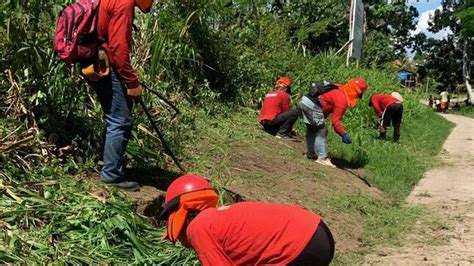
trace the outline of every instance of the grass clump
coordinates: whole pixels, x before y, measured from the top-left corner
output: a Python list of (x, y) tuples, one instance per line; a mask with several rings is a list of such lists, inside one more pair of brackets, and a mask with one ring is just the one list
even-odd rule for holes
[(351, 212), (353, 216), (358, 218), (364, 221), (364, 233), (361, 241), (365, 247), (372, 247), (376, 245), (395, 243), (400, 238), (400, 234), (409, 230), (422, 212), (420, 208), (405, 207), (403, 204), (392, 204), (379, 200), (374, 199), (362, 194), (354, 195), (336, 195), (332, 200), (333, 206), (337, 209)]

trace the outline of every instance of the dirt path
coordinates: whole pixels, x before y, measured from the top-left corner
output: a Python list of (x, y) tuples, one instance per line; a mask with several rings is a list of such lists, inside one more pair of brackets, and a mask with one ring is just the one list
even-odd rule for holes
[(416, 265), (420, 264), (439, 265), (469, 265), (474, 264), (474, 119), (462, 116), (446, 114), (441, 115), (457, 125), (444, 144), (444, 151), (440, 154), (441, 160), (445, 162), (442, 167), (429, 170), (412, 192), (407, 199), (408, 204), (414, 206), (422, 206), (440, 218), (440, 222), (447, 225), (433, 229), (421, 228), (415, 224), (416, 231), (413, 235), (409, 235), (403, 246), (395, 248), (389, 247), (367, 256), (367, 263), (376, 264)]

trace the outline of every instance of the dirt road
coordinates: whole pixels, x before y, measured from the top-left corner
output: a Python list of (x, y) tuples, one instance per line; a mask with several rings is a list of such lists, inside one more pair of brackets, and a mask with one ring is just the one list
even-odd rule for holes
[(441, 159), (444, 163), (441, 167), (429, 170), (412, 192), (407, 199), (407, 204), (415, 206), (422, 206), (439, 217), (440, 224), (447, 224), (434, 229), (418, 228), (414, 234), (408, 236), (402, 247), (385, 247), (370, 255), (366, 259), (368, 264), (415, 265), (421, 264), (436, 265), (474, 265), (474, 119), (457, 115), (441, 114), (448, 120), (454, 122), (456, 126), (443, 146), (444, 150), (440, 155)]

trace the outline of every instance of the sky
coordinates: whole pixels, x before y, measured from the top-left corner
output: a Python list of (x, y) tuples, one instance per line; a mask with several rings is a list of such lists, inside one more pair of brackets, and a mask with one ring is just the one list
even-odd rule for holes
[(428, 31), (428, 23), (430, 15), (434, 14), (434, 12), (437, 8), (441, 9), (441, 0), (407, 0), (407, 5), (411, 5), (417, 8), (419, 14), (417, 28), (416, 30), (411, 32), (412, 34), (416, 34), (420, 32), (424, 32), (427, 37), (438, 39), (445, 38), (448, 34), (452, 33), (450, 29), (444, 29), (441, 31), (436, 33), (432, 33)]

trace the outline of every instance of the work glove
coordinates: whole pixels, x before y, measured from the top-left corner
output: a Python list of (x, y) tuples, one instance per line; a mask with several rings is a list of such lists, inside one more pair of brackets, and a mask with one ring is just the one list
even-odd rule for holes
[(141, 97), (142, 92), (143, 90), (141, 86), (139, 85), (138, 87), (130, 89), (127, 89), (127, 96), (135, 100), (139, 100)]
[(352, 143), (352, 139), (351, 138), (347, 133), (345, 133), (340, 137), (342, 138), (342, 142), (346, 144), (348, 144)]

